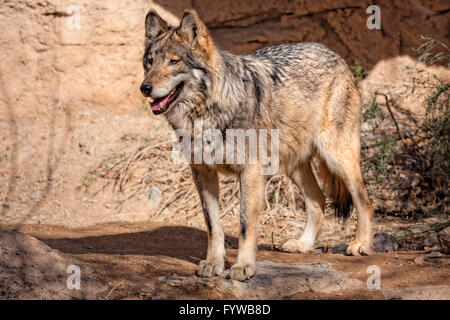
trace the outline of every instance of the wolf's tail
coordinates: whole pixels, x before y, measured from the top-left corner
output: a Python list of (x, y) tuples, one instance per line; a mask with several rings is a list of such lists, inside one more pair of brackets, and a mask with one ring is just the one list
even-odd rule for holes
[(326, 197), (333, 200), (334, 204), (335, 211), (335, 215), (340, 218), (347, 219), (350, 215), (353, 202), (350, 194), (346, 186), (340, 177), (335, 174), (331, 172), (326, 163), (323, 159), (320, 159), (318, 168), (318, 172), (319, 176), (323, 183), (323, 186), (325, 190)]

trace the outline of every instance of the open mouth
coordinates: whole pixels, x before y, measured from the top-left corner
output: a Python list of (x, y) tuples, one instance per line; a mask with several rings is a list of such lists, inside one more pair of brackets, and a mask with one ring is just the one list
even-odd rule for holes
[(150, 104), (151, 109), (154, 114), (161, 114), (167, 111), (173, 103), (178, 97), (184, 85), (184, 82), (181, 82), (181, 83), (171, 90), (169, 94), (163, 97), (157, 98), (153, 100)]

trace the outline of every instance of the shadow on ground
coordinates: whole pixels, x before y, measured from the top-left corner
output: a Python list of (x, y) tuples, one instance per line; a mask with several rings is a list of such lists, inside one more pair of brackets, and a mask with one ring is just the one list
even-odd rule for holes
[[(118, 234), (113, 235), (90, 236), (79, 238), (72, 238), (50, 239), (40, 238), (44, 243), (53, 248), (69, 254), (92, 254), (94, 253), (103, 254), (157, 256), (162, 255), (187, 261), (187, 262), (196, 263), (200, 260), (205, 259), (207, 247), (207, 235), (205, 231), (189, 227), (177, 226), (168, 226), (166, 227), (161, 227), (151, 231)], [(238, 244), (237, 238), (226, 236), (225, 242), (227, 248), (237, 248)]]

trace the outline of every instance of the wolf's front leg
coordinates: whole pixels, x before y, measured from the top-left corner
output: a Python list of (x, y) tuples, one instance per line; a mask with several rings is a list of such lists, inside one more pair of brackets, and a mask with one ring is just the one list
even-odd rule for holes
[(191, 166), (194, 181), (200, 197), (203, 209), (205, 221), (207, 226), (208, 240), (208, 246), (206, 260), (201, 261), (198, 268), (197, 272), (198, 276), (209, 277), (217, 275), (222, 275), (224, 268), (225, 251), (224, 242), (224, 234), (220, 224), (218, 198), (219, 192), (219, 186), (218, 175), (216, 171), (212, 170), (205, 166), (200, 165), (198, 166)]
[(240, 176), (241, 205), (240, 206), (240, 228), (239, 249), (236, 264), (226, 271), (227, 278), (234, 280), (242, 281), (251, 278), (255, 273), (256, 248), (257, 242), (257, 222), (258, 216), (263, 207), (264, 178), (261, 174), (258, 166), (251, 166), (244, 169)]

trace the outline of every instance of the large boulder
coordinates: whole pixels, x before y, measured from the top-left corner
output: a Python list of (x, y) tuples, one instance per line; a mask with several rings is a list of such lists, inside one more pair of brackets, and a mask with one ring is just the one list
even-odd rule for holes
[[(14, 231), (0, 231), (0, 299), (37, 299), (41, 300), (79, 299), (98, 299), (99, 295), (107, 290), (107, 286), (97, 280), (94, 276), (91, 269), (83, 263), (56, 250), (52, 249), (37, 239)], [(78, 269), (80, 271), (79, 288), (77, 286), (77, 280), (74, 276)]]
[(208, 278), (202, 278), (178, 276), (160, 277), (158, 282), (149, 284), (142, 294), (153, 299), (188, 299), (193, 297), (180, 296), (178, 292), (196, 292), (201, 291), (213, 299), (220, 297), (234, 299), (282, 299), (299, 293), (310, 292), (326, 294), (342, 290), (358, 290), (365, 287), (360, 280), (348, 277), (345, 273), (333, 269), (332, 265), (316, 263), (292, 265), (264, 260), (259, 260), (256, 264), (257, 271), (254, 277), (243, 282), (224, 279), (220, 277)]

